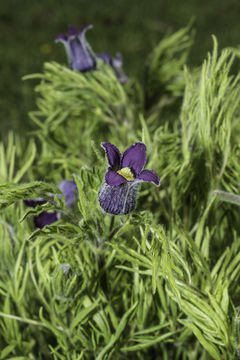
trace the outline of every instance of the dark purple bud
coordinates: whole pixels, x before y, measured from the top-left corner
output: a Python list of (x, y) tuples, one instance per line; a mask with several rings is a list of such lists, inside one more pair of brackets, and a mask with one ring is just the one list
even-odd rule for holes
[[(57, 216), (57, 212), (49, 213), (51, 212), (44, 211), (38, 215), (35, 215), (34, 218), (34, 222), (35, 226), (39, 228), (43, 228), (46, 225), (48, 225), (54, 222), (58, 219)], [(35, 208), (36, 207), (44, 204), (48, 202), (48, 200), (42, 198), (38, 198), (36, 199), (29, 199), (23, 200), (24, 204), (27, 206)]]
[(34, 222), (35, 226), (41, 229), (42, 228), (47, 225), (49, 225), (53, 223), (59, 219), (59, 215), (58, 212), (52, 212), (52, 213), (45, 211), (44, 210), (41, 214), (34, 216)]
[(41, 198), (37, 198), (35, 199), (29, 199), (23, 200), (24, 204), (27, 206), (35, 208), (36, 207), (40, 205), (42, 205), (48, 202), (46, 201), (48, 200)]
[(79, 32), (75, 27), (69, 27), (67, 36), (63, 35), (62, 34), (56, 37), (55, 42), (62, 42), (65, 47), (71, 69), (76, 69), (82, 72), (88, 71), (96, 68), (96, 60), (95, 56), (92, 51), (90, 46), (85, 38), (85, 33), (88, 29), (92, 28), (92, 25), (87, 25)]
[(124, 183), (118, 186), (111, 186), (104, 182), (101, 187), (98, 196), (99, 201), (102, 208), (108, 213), (116, 215), (122, 215), (127, 214), (134, 210), (136, 203), (139, 186), (139, 183), (129, 182)]

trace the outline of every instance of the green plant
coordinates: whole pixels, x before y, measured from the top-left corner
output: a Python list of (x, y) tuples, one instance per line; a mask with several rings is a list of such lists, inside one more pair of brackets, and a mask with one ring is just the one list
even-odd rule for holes
[[(235, 52), (227, 48), (218, 53), (217, 40), (213, 37), (213, 52), (208, 55), (201, 68), (190, 69), (185, 63), (193, 37), (187, 28), (164, 39), (150, 57), (144, 89), (135, 81), (131, 80), (124, 86), (120, 84), (111, 68), (100, 61), (98, 70), (86, 73), (71, 70), (56, 63), (45, 63), (43, 74), (32, 75), (27, 78), (39, 78), (37, 109), (29, 115), (38, 127), (28, 148), (19, 138), (10, 134), (8, 146), (0, 145), (0, 208), (1, 212), (0, 233), (0, 321), (1, 359), (46, 359), (63, 360), (98, 359), (148, 359), (225, 360), (239, 358), (238, 300), (240, 266), (239, 199), (237, 195), (240, 181), (239, 134), (240, 75), (231, 73)], [(148, 152), (147, 167), (156, 171), (160, 176), (160, 188), (142, 185), (136, 211), (129, 215), (111, 216), (102, 211), (98, 202), (98, 194), (107, 167), (100, 146), (101, 141), (114, 142), (121, 150), (137, 141), (145, 142)], [(73, 210), (68, 209), (56, 184), (63, 179), (75, 180), (78, 188), (78, 202)], [(41, 229), (34, 229), (32, 216), (47, 210), (60, 212), (64, 215), (56, 222)], [(30, 210), (25, 208), (22, 200), (36, 197), (49, 198), (49, 193), (55, 194), (54, 200)], [(177, 52), (180, 60), (174, 59)]]

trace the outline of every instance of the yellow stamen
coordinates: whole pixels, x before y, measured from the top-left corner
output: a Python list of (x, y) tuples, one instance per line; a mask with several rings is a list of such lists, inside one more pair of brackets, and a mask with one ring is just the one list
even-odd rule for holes
[(124, 168), (123, 168), (117, 171), (117, 173), (124, 177), (127, 181), (133, 181), (135, 179), (134, 175), (131, 170), (130, 168), (126, 167)]

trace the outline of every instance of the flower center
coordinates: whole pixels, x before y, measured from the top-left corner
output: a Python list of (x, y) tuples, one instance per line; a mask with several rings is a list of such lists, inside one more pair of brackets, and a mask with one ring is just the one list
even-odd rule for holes
[(135, 177), (130, 168), (126, 167), (124, 168), (123, 168), (117, 171), (117, 173), (124, 177), (127, 181), (132, 181), (136, 178)]

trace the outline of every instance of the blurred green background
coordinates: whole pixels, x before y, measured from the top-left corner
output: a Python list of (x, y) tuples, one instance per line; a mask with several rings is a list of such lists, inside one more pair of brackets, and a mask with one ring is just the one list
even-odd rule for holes
[(27, 74), (42, 72), (43, 62), (54, 60), (63, 63), (67, 63), (63, 45), (54, 43), (54, 38), (60, 33), (66, 33), (68, 25), (74, 25), (79, 28), (88, 23), (94, 24), (94, 28), (87, 33), (87, 38), (95, 52), (107, 52), (113, 55), (117, 52), (121, 52), (124, 58), (124, 69), (128, 75), (135, 76), (142, 80), (141, 76), (145, 61), (150, 51), (167, 32), (176, 30), (187, 25), (191, 19), (195, 18), (194, 27), (196, 31), (195, 42), (190, 57), (190, 63), (199, 65), (212, 45), (211, 34), (216, 34), (221, 49), (226, 46), (239, 46), (239, 32), (240, 0), (189, 0), (185, 1), (173, 0), (74, 0), (23, 0), (1, 1), (0, 12), (0, 57), (1, 61), (0, 74), (0, 119), (1, 123), (0, 132), (0, 138), (4, 137), (8, 130), (13, 128), (15, 132), (23, 134), (32, 126), (27, 113), (35, 108), (34, 81), (22, 81), (22, 77)]

